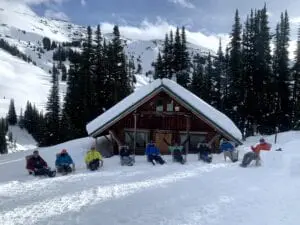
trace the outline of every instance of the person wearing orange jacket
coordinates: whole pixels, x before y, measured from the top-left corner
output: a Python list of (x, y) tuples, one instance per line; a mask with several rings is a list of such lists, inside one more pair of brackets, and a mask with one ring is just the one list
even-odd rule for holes
[(266, 151), (270, 151), (271, 149), (271, 144), (267, 143), (262, 137), (259, 142), (260, 143), (255, 146), (251, 146), (252, 151), (245, 154), (243, 160), (241, 164), (241, 167), (246, 167), (250, 164), (252, 160), (256, 160), (256, 166), (260, 166), (261, 164), (260, 151), (264, 150)]

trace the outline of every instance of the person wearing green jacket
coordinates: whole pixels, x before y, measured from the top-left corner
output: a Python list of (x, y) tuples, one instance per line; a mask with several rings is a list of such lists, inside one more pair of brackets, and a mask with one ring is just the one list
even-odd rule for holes
[(165, 143), (168, 144), (168, 149), (172, 155), (175, 162), (180, 162), (178, 163), (184, 164), (185, 162), (184, 158), (183, 157), (184, 146), (183, 145), (179, 145), (178, 142), (174, 141), (173, 144), (169, 144), (167, 141), (167, 140), (164, 139)]

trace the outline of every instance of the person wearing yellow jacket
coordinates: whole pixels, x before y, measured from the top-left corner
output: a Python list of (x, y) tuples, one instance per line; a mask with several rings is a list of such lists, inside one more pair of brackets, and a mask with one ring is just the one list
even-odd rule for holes
[(97, 170), (101, 167), (103, 166), (103, 162), (101, 153), (98, 151), (97, 151), (95, 146), (92, 146), (90, 150), (87, 153), (85, 157), (85, 162), (87, 166), (87, 168), (91, 170), (92, 171)]

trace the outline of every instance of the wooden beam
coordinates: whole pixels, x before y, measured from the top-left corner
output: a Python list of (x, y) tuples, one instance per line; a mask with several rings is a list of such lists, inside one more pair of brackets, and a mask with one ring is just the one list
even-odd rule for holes
[(188, 115), (184, 112), (164, 112), (148, 111), (143, 111), (139, 112), (141, 116), (147, 116), (145, 115), (154, 116), (152, 115), (159, 116), (164, 116), (162, 117), (169, 116), (186, 116)]
[(217, 140), (215, 139), (218, 139), (221, 135), (220, 134), (216, 134), (208, 143), (208, 144), (211, 148), (212, 143), (215, 141)]
[(134, 114), (133, 113), (134, 117), (134, 147), (133, 154), (133, 158), (135, 158), (136, 148), (136, 142), (137, 136), (136, 138), (137, 134), (137, 119), (138, 113), (137, 115), (136, 110)]
[(191, 128), (190, 124), (190, 120), (191, 116), (190, 115), (186, 115), (186, 128), (187, 138), (188, 140), (186, 146), (185, 150), (186, 148), (185, 161), (187, 161), (187, 157), (189, 152), (190, 140), (190, 126)]
[(115, 140), (117, 143), (118, 147), (122, 146), (122, 143), (114, 132), (115, 131), (109, 130), (109, 134), (112, 136), (113, 140)]

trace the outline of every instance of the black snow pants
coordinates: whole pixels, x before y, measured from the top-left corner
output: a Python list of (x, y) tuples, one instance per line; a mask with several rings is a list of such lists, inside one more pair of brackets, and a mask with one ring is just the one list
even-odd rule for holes
[(100, 160), (97, 159), (92, 161), (88, 164), (88, 168), (92, 171), (98, 170), (100, 166)]
[(165, 162), (162, 158), (161, 156), (157, 155), (149, 155), (148, 157), (148, 161), (152, 163), (154, 165), (155, 165), (155, 161), (156, 162), (162, 165), (166, 163)]
[(72, 171), (72, 169), (70, 165), (66, 164), (62, 165), (57, 166), (57, 172), (64, 174), (71, 173)]
[(34, 176), (43, 176), (54, 177), (56, 175), (56, 171), (54, 171), (56, 170), (52, 171), (48, 168), (39, 168), (34, 171)]
[(249, 152), (245, 154), (243, 158), (243, 160), (241, 164), (242, 167), (247, 167), (252, 161), (253, 160), (258, 160), (258, 157), (256, 153), (252, 152)]
[(175, 161), (180, 163), (183, 164), (185, 163), (185, 161), (181, 152), (182, 151), (176, 150), (173, 152), (173, 156)]

